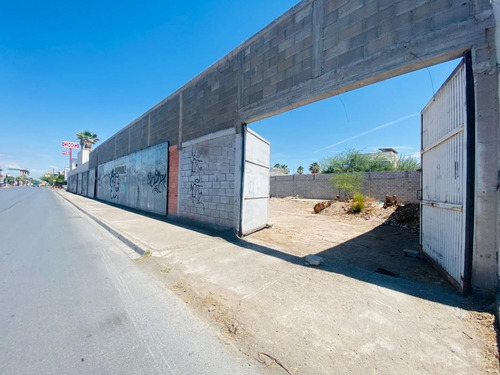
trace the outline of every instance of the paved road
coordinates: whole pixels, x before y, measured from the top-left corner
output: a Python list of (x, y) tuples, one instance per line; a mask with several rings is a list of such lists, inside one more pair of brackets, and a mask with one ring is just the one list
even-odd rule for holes
[(2, 188), (0, 195), (0, 374), (220, 374), (257, 373), (257, 368), (220, 342), (206, 326), (189, 313), (186, 306), (139, 269), (126, 254), (129, 249), (53, 192), (45, 188)]

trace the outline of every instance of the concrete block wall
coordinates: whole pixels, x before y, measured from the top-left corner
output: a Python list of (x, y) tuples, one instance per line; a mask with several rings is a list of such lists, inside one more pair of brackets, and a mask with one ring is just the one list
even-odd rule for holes
[[(126, 139), (123, 141), (128, 145), (126, 153), (119, 155), (118, 150), (118, 142), (116, 148), (116, 157), (122, 156), (124, 155), (142, 150), (149, 146), (148, 138), (149, 126), (149, 120), (147, 117), (140, 119), (131, 125), (128, 129), (128, 134), (126, 134)], [(165, 139), (163, 142), (167, 141)]]
[(143, 118), (149, 118), (149, 145), (154, 145), (168, 141), (170, 145), (178, 145), (179, 143), (180, 109), (180, 94), (176, 94), (171, 96), (158, 105), (153, 108), (148, 116), (143, 116)]
[(123, 155), (127, 146), (130, 153), (168, 140), (172, 146), (224, 129), (233, 128), (239, 133), (242, 121), (248, 123), (314, 101), (394, 76), (460, 56), (473, 45), (485, 43), (484, 30), (494, 28), (494, 22), (488, 0), (463, 0), (403, 1), (371, 0), (359, 1), (337, 0), (304, 0), (137, 119), (112, 138), (113, 142), (105, 142), (96, 149), (90, 163), (90, 168)]
[(129, 207), (163, 215), (167, 214), (167, 178), (168, 156), (168, 143), (163, 143), (122, 157), (100, 165), (98, 166), (97, 191), (97, 198), (103, 200)]
[[(168, 139), (172, 146), (223, 129), (234, 127), (238, 133), (239, 122), (250, 122), (299, 105), (409, 71), (459, 56), (472, 45), (484, 43), (484, 30), (495, 26), (488, 0), (470, 0), (398, 1), (376, 0), (355, 1), (341, 0), (303, 0), (275, 21), (133, 122), (129, 126), (133, 134), (130, 140), (142, 143), (138, 148), (130, 146), (130, 152)], [(107, 161), (115, 146), (106, 143), (96, 149), (104, 154), (99, 163)], [(147, 131), (132, 130), (138, 127), (148, 127)], [(118, 138), (124, 135), (118, 133), (114, 137)], [(95, 167), (94, 159), (89, 167)]]
[(312, 78), (313, 46), (313, 2), (307, 3), (287, 16), (278, 20), (274, 26), (263, 32), (250, 44), (246, 46), (239, 53), (242, 64), (241, 106), (246, 107), (262, 100), (267, 97), (283, 91), (293, 86), (304, 82)]
[(114, 149), (114, 154), (113, 159), (119, 158), (128, 154), (129, 154), (129, 149), (130, 143), (129, 132), (130, 128), (126, 128), (118, 133), (114, 138), (115, 142)]
[[(485, 40), (485, 30), (495, 27), (488, 0), (470, 0), (398, 1), (376, 0), (355, 1), (341, 0), (304, 0), (130, 124), (91, 153), (89, 167), (94, 168), (115, 158), (167, 141), (181, 150), (181, 144), (224, 129), (233, 129), (239, 134), (241, 122), (251, 122), (304, 104), (459, 56), (472, 46), (492, 45)], [(326, 187), (327, 181), (317, 181)]]
[(110, 161), (115, 158), (115, 139), (116, 138), (112, 137), (100, 145), (94, 150), (93, 150), (89, 156), (89, 168), (95, 168), (99, 164), (105, 163)]
[(233, 61), (225, 61), (216, 67), (205, 72), (202, 79), (197, 80), (197, 82), (185, 86), (182, 91), (182, 111), (181, 138), (183, 142), (186, 141), (196, 139), (207, 134), (230, 128), (234, 128), (237, 115), (238, 67)]
[(402, 0), (398, 1), (376, 0), (370, 1), (328, 0), (303, 1), (252, 38), (242, 46), (243, 62), (240, 118), (247, 123), (314, 101), (459, 56), (471, 46), (485, 43), (484, 30), (495, 27), (488, 0), (456, 1), (445, 0), (423, 1)]
[[(96, 149), (94, 149), (90, 152), (89, 156), (89, 160), (88, 162), (89, 168), (96, 168), (98, 164), (98, 152), (96, 152)], [(98, 149), (100, 147), (99, 145)]]
[[(365, 174), (363, 190), (363, 194), (380, 200), (383, 200), (387, 194), (396, 195), (401, 202), (414, 203), (418, 202), (418, 191), (420, 188), (420, 172), (416, 171), (388, 171), (386, 172), (370, 172)], [(298, 196), (309, 199), (331, 199), (342, 192), (329, 180), (334, 174), (316, 174), (314, 175), (304, 175), (272, 176), (270, 180), (271, 192), (271, 197), (279, 197)]]
[[(496, 194), (496, 163), (492, 162), (491, 155), (497, 155), (500, 134), (495, 130), (499, 124), (498, 103), (495, 99), (498, 75), (495, 58), (495, 44), (492, 38), (495, 26), (490, 0), (396, 0), (303, 0), (280, 17), (159, 103), (93, 151), (90, 156), (89, 167), (95, 168), (122, 155), (169, 141), (171, 146), (177, 145), (181, 154), (185, 143), (225, 129), (240, 133), (242, 123), (249, 123), (334, 95), (461, 56), (469, 49), (473, 54), (477, 129), (476, 208), (477, 212), (475, 238), (475, 284), (489, 288), (496, 287), (497, 272), (494, 258), (498, 252), (496, 228), (498, 205)], [(232, 220), (197, 212), (183, 212), (196, 220), (208, 220), (237, 229), (240, 191), (235, 191), (232, 200), (235, 204)], [(179, 202), (186, 202), (180, 193)]]
[(420, 172), (416, 171), (389, 171), (385, 172), (368, 172), (364, 182), (366, 195), (376, 198), (376, 199), (383, 200), (386, 194), (396, 195), (400, 201), (407, 202), (419, 202), (418, 192), (420, 189)]
[(238, 148), (237, 143), (241, 141), (241, 137), (232, 130), (219, 132), (184, 144), (179, 157), (180, 174), (179, 179), (179, 198), (178, 213), (179, 217), (193, 220), (216, 227), (233, 228), (233, 221), (239, 202), (239, 186), (234, 179), (241, 179), (241, 175), (237, 171), (239, 164), (236, 159), (237, 157), (241, 159), (241, 155), (236, 155)]

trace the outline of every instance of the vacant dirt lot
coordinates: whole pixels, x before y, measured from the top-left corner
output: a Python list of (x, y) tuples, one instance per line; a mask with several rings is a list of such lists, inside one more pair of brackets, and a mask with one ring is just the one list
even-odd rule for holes
[[(370, 373), (377, 374), (411, 373), (428, 374), (452, 373), (457, 374), (499, 374), (494, 317), (485, 308), (489, 302), (463, 298), (423, 260), (403, 256), (402, 249), (417, 249), (418, 237), (414, 227), (400, 228), (381, 224), (394, 216), (394, 209), (383, 210), (376, 205), (363, 214), (355, 216), (346, 213), (341, 202), (319, 214), (311, 213), (314, 202), (294, 199), (271, 199), (271, 227), (239, 240), (233, 236), (211, 237), (166, 225), (164, 247), (154, 249), (152, 258), (138, 263), (154, 272), (169, 290), (174, 292), (201, 317), (220, 333), (222, 339), (241, 353), (260, 362), (265, 373), (292, 374)], [(303, 256), (312, 253), (325, 257), (325, 264), (318, 268), (305, 266)], [(392, 277), (374, 272), (380, 268), (397, 275)]]
[[(434, 268), (423, 259), (404, 256), (403, 249), (419, 250), (418, 211), (415, 217), (406, 216), (393, 220), (404, 207), (389, 207), (384, 209), (380, 202), (366, 202), (367, 209), (358, 214), (348, 213), (349, 203), (337, 202), (316, 215), (313, 210), (315, 200), (271, 198), (269, 223), (273, 226), (249, 236), (250, 240), (265, 244), (278, 244), (286, 247), (290, 253), (301, 257), (310, 254), (319, 255), (330, 261), (340, 260), (343, 262), (375, 272), (387, 272), (401, 278), (436, 284), (446, 288), (452, 288), (438, 273)], [(400, 226), (384, 225), (388, 220)]]

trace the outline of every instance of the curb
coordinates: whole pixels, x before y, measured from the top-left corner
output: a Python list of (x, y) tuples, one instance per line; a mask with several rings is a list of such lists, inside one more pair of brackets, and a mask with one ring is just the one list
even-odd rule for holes
[(146, 249), (128, 238), (96, 216), (85, 210), (69, 199), (65, 197), (60, 193), (56, 191), (56, 194), (71, 204), (80, 211), (96, 222), (114, 236), (141, 256), (145, 254), (148, 249)]

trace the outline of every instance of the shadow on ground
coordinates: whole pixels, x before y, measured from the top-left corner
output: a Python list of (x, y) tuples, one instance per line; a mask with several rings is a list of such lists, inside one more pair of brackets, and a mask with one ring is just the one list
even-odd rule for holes
[[(338, 274), (423, 299), (472, 311), (485, 312), (491, 312), (493, 300), (493, 296), (478, 294), (467, 297), (462, 295), (450, 285), (437, 280), (443, 280), (432, 272), (428, 275), (421, 275), (422, 281), (409, 280), (404, 278), (408, 273), (430, 268), (428, 264), (424, 267), (420, 267), (424, 259), (412, 259), (410, 265), (402, 268), (391, 267), (391, 258), (402, 254), (381, 253), (374, 257), (373, 262), (367, 262), (366, 258), (369, 250), (373, 258), (373, 250), (368, 249), (366, 244), (381, 238), (387, 239), (390, 231), (386, 225), (381, 225), (372, 230), (350, 240), (317, 253), (313, 250), (315, 246), (311, 246), (311, 252), (324, 258), (324, 262), (315, 269)], [(239, 237), (232, 231), (220, 231), (204, 227), (198, 227), (187, 221), (172, 220), (160, 215), (151, 214), (99, 200), (101, 203), (129, 211), (137, 214), (166, 222), (170, 224), (207, 235), (220, 238), (234, 245), (288, 262), (299, 266), (310, 267), (305, 261), (305, 257), (297, 256), (274, 248), (253, 243)], [(397, 275), (393, 276), (376, 272), (379, 267)], [(413, 240), (418, 244), (418, 235), (413, 232), (404, 234), (414, 236)], [(393, 235), (388, 241), (398, 241), (397, 234)], [(357, 263), (363, 261), (363, 268)], [(349, 256), (344, 255), (349, 252)]]
[[(327, 272), (332, 272), (365, 282), (431, 301), (478, 312), (492, 312), (493, 295), (476, 294), (466, 297), (459, 293), (426, 259), (419, 257), (405, 257), (402, 250), (406, 245), (413, 249), (418, 249), (419, 243), (419, 229), (412, 218), (413, 224), (403, 228), (396, 228), (390, 225), (401, 221), (401, 217), (407, 214), (404, 210), (396, 210), (384, 223), (363, 234), (325, 250), (316, 253), (313, 242), (309, 253), (321, 256), (325, 261), (317, 269)], [(220, 236), (227, 241), (242, 247), (298, 265), (308, 267), (304, 258), (272, 247), (253, 243), (243, 238), (239, 238), (230, 232), (226, 232)]]

